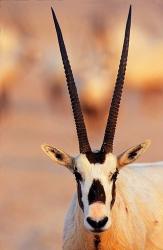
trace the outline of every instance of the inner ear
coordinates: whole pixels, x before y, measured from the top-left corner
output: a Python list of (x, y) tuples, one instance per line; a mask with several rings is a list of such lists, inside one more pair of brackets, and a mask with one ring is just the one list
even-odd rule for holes
[(134, 146), (133, 150), (130, 151), (130, 149), (128, 153), (128, 158), (129, 160), (133, 160), (140, 154), (142, 147), (143, 146), (139, 145), (135, 147)]
[(119, 168), (123, 166), (131, 163), (138, 159), (148, 148), (150, 146), (151, 142), (150, 140), (146, 140), (146, 141), (138, 145), (131, 148), (124, 152), (119, 156), (118, 157), (118, 166)]
[(67, 167), (71, 170), (73, 170), (74, 164), (74, 158), (70, 156), (62, 150), (60, 149), (58, 149), (50, 145), (44, 144), (42, 145), (41, 146), (41, 147), (45, 154), (49, 157), (54, 161), (60, 165), (62, 165)]

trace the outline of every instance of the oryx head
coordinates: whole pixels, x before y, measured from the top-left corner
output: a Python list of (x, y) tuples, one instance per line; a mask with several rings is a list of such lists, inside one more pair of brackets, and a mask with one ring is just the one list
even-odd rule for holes
[(125, 35), (121, 58), (116, 82), (105, 132), (103, 142), (100, 150), (92, 152), (88, 139), (85, 125), (75, 84), (74, 79), (69, 61), (60, 27), (53, 9), (52, 10), (53, 17), (58, 39), (61, 54), (65, 72), (74, 117), (78, 139), (80, 152), (79, 156), (75, 157), (70, 156), (61, 150), (49, 145), (42, 145), (42, 148), (47, 155), (58, 164), (66, 166), (74, 175), (76, 179), (79, 205), (83, 212), (84, 224), (89, 231), (100, 232), (108, 229), (111, 224), (111, 218), (110, 213), (115, 201), (116, 192), (115, 188), (117, 176), (120, 169), (125, 165), (134, 161), (146, 150), (150, 143), (148, 140), (135, 147), (133, 147), (123, 153), (118, 157), (113, 154), (113, 143), (115, 132), (119, 108), (122, 92), (124, 81), (128, 53), (131, 19), (131, 7), (130, 7), (126, 25)]

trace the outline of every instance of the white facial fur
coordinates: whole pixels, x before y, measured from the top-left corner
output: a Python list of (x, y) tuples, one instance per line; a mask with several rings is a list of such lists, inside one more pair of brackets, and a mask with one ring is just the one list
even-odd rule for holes
[[(43, 151), (55, 162), (66, 167), (73, 173), (76, 175), (78, 185), (79, 203), (84, 212), (84, 224), (87, 229), (92, 231), (96, 228), (100, 228), (100, 231), (108, 229), (111, 224), (110, 212), (112, 203), (112, 198), (116, 196), (112, 193), (112, 189), (114, 192), (112, 176), (117, 170), (117, 168), (120, 169), (124, 166), (134, 161), (147, 150), (151, 143), (150, 140), (146, 140), (146, 141), (134, 147), (130, 148), (117, 157), (111, 153), (106, 154), (104, 163), (101, 164), (97, 163), (96, 164), (90, 163), (85, 154), (81, 154), (75, 158), (70, 156), (63, 151), (52, 146), (46, 144), (42, 145)], [(93, 219), (93, 224), (89, 221)], [(82, 194), (80, 196), (80, 188)], [(116, 179), (114, 175), (114, 182)], [(82, 178), (84, 180), (79, 180)], [(78, 172), (79, 174), (75, 173)]]
[[(80, 181), (81, 188), (82, 194), (82, 200), (84, 207), (84, 224), (87, 229), (93, 231), (94, 227), (93, 229), (90, 224), (87, 222), (87, 218), (90, 217), (97, 222), (101, 220), (105, 217), (107, 216), (108, 220), (104, 227), (102, 229), (103, 231), (108, 229), (111, 224), (110, 211), (110, 206), (112, 198), (112, 186), (113, 182), (111, 180), (112, 174), (114, 174), (116, 170), (117, 164), (117, 157), (111, 153), (110, 153), (106, 155), (105, 163), (101, 164), (97, 163), (96, 164), (90, 163), (85, 155), (81, 154), (75, 158), (77, 171), (81, 174), (83, 181)], [(89, 191), (93, 182), (93, 180), (99, 180), (104, 189), (106, 197), (106, 201), (104, 205), (102, 202), (93, 202), (95, 203), (89, 205), (88, 197)]]

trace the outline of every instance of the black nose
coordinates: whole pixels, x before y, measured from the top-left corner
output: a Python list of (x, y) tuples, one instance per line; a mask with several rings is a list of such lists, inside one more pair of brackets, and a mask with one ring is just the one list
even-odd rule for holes
[(98, 221), (93, 220), (90, 216), (89, 218), (88, 216), (87, 221), (91, 226), (92, 227), (96, 230), (99, 230), (103, 228), (106, 224), (108, 220), (108, 217), (104, 217), (102, 220)]

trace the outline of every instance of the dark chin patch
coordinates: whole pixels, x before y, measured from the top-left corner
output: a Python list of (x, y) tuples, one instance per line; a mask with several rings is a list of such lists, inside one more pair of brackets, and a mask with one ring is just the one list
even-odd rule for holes
[(86, 156), (89, 162), (94, 164), (99, 163), (99, 164), (103, 164), (105, 161), (106, 154), (104, 152), (98, 151), (100, 152), (90, 152), (86, 153)]
[(106, 197), (104, 189), (100, 181), (98, 180), (96, 180), (94, 179), (89, 191), (88, 198), (89, 205), (95, 202), (100, 202), (105, 203), (106, 201)]
[(95, 235), (94, 238), (94, 244), (95, 250), (99, 250), (100, 248), (99, 249), (100, 245), (100, 241), (101, 243), (100, 236), (99, 235)]

